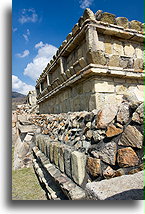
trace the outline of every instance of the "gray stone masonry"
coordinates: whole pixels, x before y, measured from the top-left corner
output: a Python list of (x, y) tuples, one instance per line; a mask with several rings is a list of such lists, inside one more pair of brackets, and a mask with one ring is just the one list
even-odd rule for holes
[(109, 104), (111, 98), (113, 98), (112, 102), (117, 102), (122, 99), (122, 96), (129, 92), (133, 96), (137, 96), (143, 102), (143, 24), (137, 21), (128, 21), (128, 19), (123, 17), (117, 17), (113, 14), (98, 11), (95, 15), (91, 10), (87, 8), (82, 16), (62, 44), (53, 58), (48, 64), (38, 79), (36, 85), (37, 97), (40, 113), (59, 113), (72, 111), (91, 111), (96, 108), (101, 109), (103, 105)]

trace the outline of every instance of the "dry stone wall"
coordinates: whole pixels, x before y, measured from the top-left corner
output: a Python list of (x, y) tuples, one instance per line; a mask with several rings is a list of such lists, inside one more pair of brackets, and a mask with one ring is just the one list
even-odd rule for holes
[[(13, 124), (15, 120), (17, 136), (14, 146), (15, 146), (14, 159), (14, 169), (25, 167), (29, 167), (33, 164), (37, 177), (49, 200), (82, 200), (87, 199), (100, 200), (101, 197), (99, 192), (97, 192), (97, 196), (94, 196), (96, 193), (91, 190), (92, 186), (95, 185), (104, 180), (103, 184), (106, 184), (105, 180), (112, 179), (116, 177), (129, 176), (143, 170), (143, 162), (144, 158), (143, 149), (143, 133), (144, 105), (136, 97), (124, 96), (123, 102), (121, 102), (119, 106), (117, 103), (111, 103), (104, 106), (101, 110), (95, 109), (89, 112), (87, 111), (63, 113), (59, 114), (40, 114), (35, 110), (26, 105), (19, 106), (17, 110), (13, 115)], [(113, 191), (111, 195), (115, 194), (119, 191), (114, 189), (115, 187), (111, 186)], [(139, 186), (142, 186), (142, 178), (140, 178), (140, 182)], [(123, 178), (116, 181), (118, 182), (125, 179), (128, 178)], [(121, 194), (121, 197), (128, 197)], [(107, 194), (104, 189), (103, 194)], [(105, 195), (103, 200), (107, 200)], [(129, 183), (125, 188), (129, 187)]]
[(133, 21), (129, 22), (125, 17), (115, 17), (115, 15), (100, 11), (95, 14), (89, 9), (86, 9), (83, 15), (62, 44), (51, 61), (44, 70), (37, 81), (36, 87), (38, 104), (39, 104), (40, 113), (58, 113), (72, 111), (84, 111), (82, 110), (90, 111), (96, 108), (100, 108), (107, 103), (112, 96), (117, 101), (119, 98), (122, 102), (122, 95), (126, 94), (127, 92), (139, 97), (142, 102), (143, 100), (143, 24), (137, 21)]
[(36, 135), (36, 148), (41, 151), (50, 162), (52, 164), (63, 173), (64, 173), (78, 185), (82, 187), (87, 183), (92, 181), (112, 178), (118, 176), (131, 174), (143, 170), (143, 103), (139, 103), (132, 100), (132, 102), (125, 100), (118, 106), (105, 105), (101, 110), (94, 110), (90, 112), (85, 111), (81, 112), (68, 113), (49, 115), (41, 115), (29, 118), (31, 122), (41, 127), (41, 133)]

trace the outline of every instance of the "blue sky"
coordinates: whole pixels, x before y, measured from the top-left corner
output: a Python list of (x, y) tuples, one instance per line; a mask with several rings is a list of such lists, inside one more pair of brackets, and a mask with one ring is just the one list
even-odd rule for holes
[(115, 0), (26, 0), (22, 1), (18, 0), (13, 0), (12, 4), (12, 87), (13, 91), (16, 91), (25, 94), (30, 90), (34, 89), (36, 81), (43, 69), (55, 53), (57, 49), (65, 39), (68, 33), (71, 32), (72, 27), (76, 24), (80, 16), (82, 15), (85, 8), (88, 7), (95, 13), (97, 10), (101, 10), (115, 14), (117, 16), (127, 17), (130, 20), (137, 20), (143, 22), (143, 0), (123, 0), (119, 1)]

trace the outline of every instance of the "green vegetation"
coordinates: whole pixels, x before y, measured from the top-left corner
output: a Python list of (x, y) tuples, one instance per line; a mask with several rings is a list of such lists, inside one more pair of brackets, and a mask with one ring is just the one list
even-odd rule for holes
[[(33, 168), (24, 168), (22, 169), (16, 170), (12, 170), (12, 200), (47, 200), (45, 196), (45, 193), (40, 186), (36, 176), (34, 172)], [(12, 163), (14, 159), (14, 147), (12, 150)]]

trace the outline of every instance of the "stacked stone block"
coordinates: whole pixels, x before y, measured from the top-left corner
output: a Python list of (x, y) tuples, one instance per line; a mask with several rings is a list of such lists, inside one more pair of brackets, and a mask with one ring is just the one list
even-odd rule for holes
[[(80, 111), (85, 110), (90, 111), (95, 108), (98, 108), (98, 103), (100, 99), (104, 106), (109, 101), (102, 101), (105, 100), (110, 99), (110, 94), (118, 99), (118, 94), (122, 95), (126, 93), (126, 90), (134, 90), (132, 85), (138, 85), (138, 92), (135, 93), (143, 94), (143, 24), (137, 21), (133, 21), (129, 22), (127, 18), (121, 17), (116, 18), (115, 15), (100, 11), (95, 14), (89, 9), (86, 9), (83, 15), (62, 44), (51, 61), (44, 70), (37, 81), (36, 87), (38, 104), (39, 104), (40, 113), (58, 113), (72, 111)], [(104, 100), (104, 93), (106, 98)]]
[(123, 102), (118, 105), (117, 103), (105, 105), (101, 110), (94, 109), (90, 112), (84, 111), (80, 112), (44, 115), (35, 116), (30, 118), (31, 122), (41, 127), (41, 133), (36, 135), (36, 145), (50, 161), (57, 168), (63, 173), (64, 173), (78, 185), (82, 187), (88, 182), (96, 180), (97, 181), (104, 179), (108, 179), (119, 176), (124, 175), (132, 174), (137, 172), (143, 170), (143, 110), (143, 103), (134, 98), (131, 99), (126, 96)]

